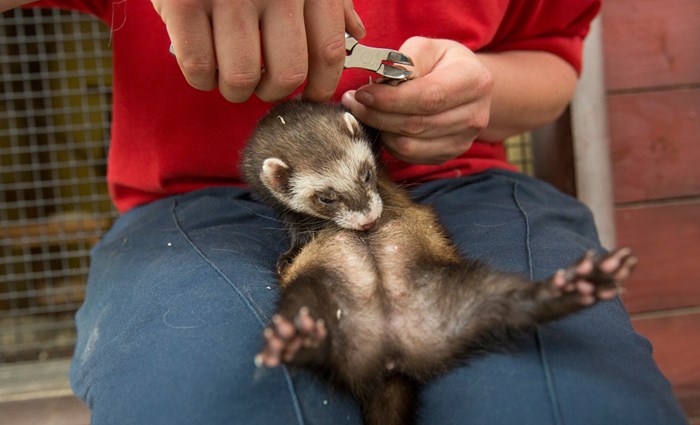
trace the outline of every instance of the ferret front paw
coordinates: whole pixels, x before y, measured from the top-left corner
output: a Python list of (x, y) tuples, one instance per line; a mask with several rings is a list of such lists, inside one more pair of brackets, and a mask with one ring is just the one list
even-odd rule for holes
[(621, 292), (621, 283), (629, 277), (637, 261), (629, 248), (622, 248), (600, 257), (596, 257), (593, 251), (589, 251), (581, 260), (568, 268), (557, 271), (550, 280), (552, 288), (554, 294), (560, 296), (577, 296), (580, 304), (589, 306), (599, 300), (611, 299)]
[(288, 267), (290, 266), (294, 259), (294, 255), (289, 252), (286, 252), (279, 257), (276, 263), (276, 271), (278, 276), (282, 276), (285, 272)]
[(278, 314), (273, 316), (271, 325), (265, 329), (264, 336), (266, 341), (263, 349), (255, 358), (255, 364), (259, 367), (275, 367), (283, 363), (293, 363), (296, 356), (302, 348), (311, 349), (318, 347), (329, 334), (323, 319), (315, 320), (311, 317), (308, 307), (301, 307), (295, 317), (291, 320)]

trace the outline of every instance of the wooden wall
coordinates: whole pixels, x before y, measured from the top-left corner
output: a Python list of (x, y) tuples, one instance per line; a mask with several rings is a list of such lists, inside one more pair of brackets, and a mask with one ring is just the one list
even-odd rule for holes
[(632, 311), (635, 328), (653, 342), (656, 361), (672, 383), (675, 392), (693, 423), (700, 423), (700, 0), (608, 0), (603, 2), (603, 31), (605, 43), (606, 79), (613, 168), (618, 245), (632, 246), (641, 260), (624, 296), (625, 305)]

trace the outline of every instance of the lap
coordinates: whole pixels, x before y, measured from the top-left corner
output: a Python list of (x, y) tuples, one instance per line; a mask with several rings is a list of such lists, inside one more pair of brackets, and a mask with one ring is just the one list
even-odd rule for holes
[[(285, 233), (270, 210), (251, 200), (247, 192), (239, 189), (211, 189), (163, 200), (135, 209), (121, 218), (94, 251), (86, 301), (77, 317), (79, 336), (71, 376), (76, 393), (88, 402), (93, 412), (93, 423), (131, 423), (360, 424), (357, 408), (351, 401), (306, 374), (283, 369), (257, 370), (252, 359), (262, 344), (262, 330), (274, 310), (278, 292), (272, 271), (278, 255), (286, 249)], [(596, 422), (589, 414), (591, 405), (618, 409), (627, 418), (631, 409), (655, 399), (666, 414), (673, 403), (666, 383), (655, 368), (646, 341), (632, 331), (620, 302), (608, 302), (568, 319), (541, 327), (531, 340), (512, 353), (488, 355), (433, 382), (423, 393), (425, 423), (497, 423), (526, 415), (535, 423), (577, 423), (572, 412), (584, 423)], [(579, 203), (538, 182), (511, 173), (489, 172), (476, 177), (427, 184), (412, 190), (416, 199), (433, 205), (463, 253), (486, 260), (495, 267), (539, 279), (579, 257), (586, 249), (599, 247), (590, 215)], [(644, 396), (642, 390), (659, 393)]]
[(122, 216), (93, 252), (86, 301), (77, 314), (78, 340), (70, 378), (77, 393), (91, 407), (94, 424), (116, 423), (121, 424), (315, 424), (334, 423), (337, 417), (357, 418), (357, 410), (353, 403), (304, 374), (293, 375), (285, 369), (258, 370), (252, 360), (262, 345), (262, 331), (274, 308), (277, 290), (272, 270), (277, 256), (284, 248), (284, 232), (267, 209), (250, 200), (246, 192), (235, 189), (203, 191), (141, 207)]
[[(555, 322), (540, 327), (513, 352), (485, 356), (429, 385), (424, 393), (424, 413), (431, 423), (457, 424), (469, 417), (469, 424), (584, 424), (631, 423), (642, 424), (685, 423), (667, 382), (654, 363), (649, 342), (634, 331), (621, 301), (614, 299)], [(483, 259), (499, 269), (518, 273), (535, 280), (546, 279), (557, 269), (577, 261), (588, 249), (602, 251), (590, 211), (573, 198), (563, 195), (545, 183), (512, 173), (495, 171), (478, 177), (479, 183), (463, 185), (459, 180), (426, 185), (418, 190), (425, 193), (424, 200), (433, 204), (455, 241), (465, 254)], [(451, 196), (440, 196), (441, 191)]]

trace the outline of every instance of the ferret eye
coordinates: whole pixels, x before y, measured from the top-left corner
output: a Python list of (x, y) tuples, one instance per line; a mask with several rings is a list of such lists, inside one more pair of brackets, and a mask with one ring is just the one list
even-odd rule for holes
[(335, 198), (325, 195), (317, 195), (317, 199), (319, 203), (325, 206), (329, 206), (334, 204), (337, 200)]
[(365, 184), (369, 184), (371, 181), (373, 174), (372, 170), (370, 169), (368, 169), (365, 174), (364, 181)]

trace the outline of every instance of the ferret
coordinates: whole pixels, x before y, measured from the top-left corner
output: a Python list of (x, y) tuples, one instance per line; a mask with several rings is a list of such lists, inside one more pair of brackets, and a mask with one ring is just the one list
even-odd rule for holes
[(348, 392), (358, 402), (366, 425), (403, 425), (416, 423), (419, 386), (480, 354), (502, 350), (539, 323), (552, 321), (617, 295), (619, 283), (629, 275), (636, 260), (629, 249), (620, 249), (600, 258), (589, 252), (579, 262), (557, 272), (547, 281), (531, 282), (513, 274), (492, 270), (482, 262), (462, 257), (430, 207), (413, 202), (405, 191), (380, 174), (371, 141), (362, 125), (339, 105), (289, 101), (274, 107), (260, 122), (243, 151), (242, 172), (252, 191), (277, 211), (287, 225), (292, 246), (277, 265), (281, 293), (277, 311), (264, 333), (265, 345), (255, 359), (257, 366), (273, 367), (283, 364), (308, 369)]

